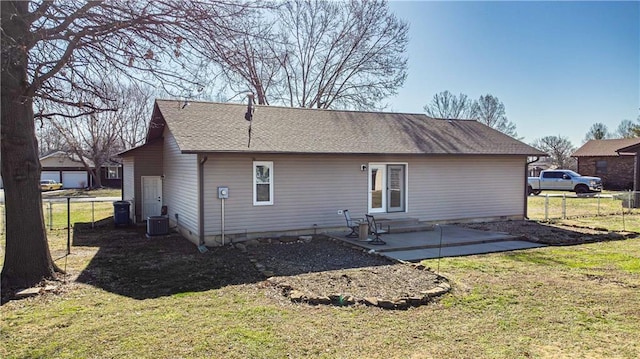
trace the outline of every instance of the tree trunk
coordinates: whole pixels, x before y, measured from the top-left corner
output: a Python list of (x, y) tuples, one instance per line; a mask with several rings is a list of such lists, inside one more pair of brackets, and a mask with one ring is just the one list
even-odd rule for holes
[(103, 186), (101, 182), (101, 167), (96, 166), (96, 168), (90, 169), (90, 174), (93, 179), (91, 188), (102, 188)]
[(43, 218), (42, 201), (39, 183), (41, 169), (38, 156), (34, 125), (32, 94), (28, 93), (27, 58), (29, 28), (23, 19), (28, 11), (28, 2), (2, 2), (0, 9), (2, 25), (1, 120), (1, 172), (5, 188), (6, 242), (5, 258), (1, 278), (3, 288), (31, 287), (45, 279), (55, 277), (55, 268), (49, 250)]

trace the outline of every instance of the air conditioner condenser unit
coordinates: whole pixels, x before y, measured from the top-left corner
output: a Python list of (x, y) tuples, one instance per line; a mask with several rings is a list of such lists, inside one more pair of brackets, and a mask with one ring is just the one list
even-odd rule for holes
[(147, 235), (150, 236), (164, 235), (168, 234), (169, 230), (169, 223), (168, 218), (160, 216), (152, 216), (147, 218)]

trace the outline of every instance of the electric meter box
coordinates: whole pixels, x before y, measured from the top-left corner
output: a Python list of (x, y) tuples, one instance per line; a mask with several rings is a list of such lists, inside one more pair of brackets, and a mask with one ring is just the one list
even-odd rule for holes
[(225, 186), (222, 186), (218, 187), (218, 198), (221, 199), (228, 199), (229, 197), (229, 188)]

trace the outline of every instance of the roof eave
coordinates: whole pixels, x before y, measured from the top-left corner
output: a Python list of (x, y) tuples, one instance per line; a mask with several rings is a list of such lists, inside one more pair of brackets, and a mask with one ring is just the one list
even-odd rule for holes
[(228, 150), (181, 150), (181, 154), (212, 154), (216, 153), (227, 154), (254, 154), (258, 153), (263, 154), (280, 154), (303, 155), (363, 155), (378, 156), (382, 155), (387, 156), (393, 155), (394, 156), (467, 156), (519, 156), (548, 157), (548, 154), (532, 153), (435, 153), (415, 152), (411, 153), (407, 152), (326, 152), (282, 151)]

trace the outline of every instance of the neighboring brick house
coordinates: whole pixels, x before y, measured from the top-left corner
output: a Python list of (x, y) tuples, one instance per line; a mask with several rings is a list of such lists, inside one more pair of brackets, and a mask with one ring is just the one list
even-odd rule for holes
[(633, 188), (634, 172), (634, 153), (620, 153), (616, 151), (624, 148), (640, 144), (640, 138), (632, 138), (630, 139), (622, 139), (590, 140), (571, 155), (577, 159), (579, 173), (586, 176), (596, 176), (602, 178), (604, 188), (614, 190), (627, 190)]

